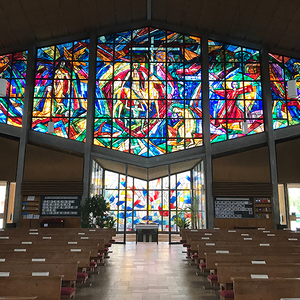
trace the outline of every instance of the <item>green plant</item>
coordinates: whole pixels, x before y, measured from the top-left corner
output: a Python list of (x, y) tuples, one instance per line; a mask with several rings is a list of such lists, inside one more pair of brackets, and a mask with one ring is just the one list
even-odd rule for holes
[(109, 228), (113, 228), (115, 224), (115, 220), (113, 216), (109, 213), (109, 203), (105, 200), (103, 195), (95, 195), (92, 197), (87, 198), (80, 208), (81, 212), (81, 227), (86, 228), (92, 228), (97, 227), (102, 228), (106, 227)]
[(188, 218), (186, 218), (184, 213), (185, 212), (181, 211), (176, 215), (175, 216), (173, 220), (175, 225), (177, 225), (181, 229), (185, 229), (189, 227), (189, 222), (190, 222)]

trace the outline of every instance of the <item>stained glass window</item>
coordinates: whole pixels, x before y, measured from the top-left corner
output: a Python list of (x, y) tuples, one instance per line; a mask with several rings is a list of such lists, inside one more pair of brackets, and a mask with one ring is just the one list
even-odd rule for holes
[(202, 145), (201, 67), (201, 49), (200, 38), (149, 27), (139, 29), (110, 35), (100, 36), (98, 40), (97, 51), (96, 90), (94, 136), (94, 144), (104, 147), (146, 157), (150, 157)]
[[(300, 104), (299, 100), (300, 92), (300, 60), (289, 57), (269, 53), (269, 70), (271, 86), (271, 91), (273, 103), (273, 128), (276, 129), (298, 124), (300, 123)], [(288, 95), (287, 86), (287, 82), (290, 80), (296, 80), (298, 98), (290, 99)]]
[[(172, 176), (176, 182), (173, 189), (169, 191), (168, 177), (159, 178), (149, 181), (139, 179), (112, 172), (104, 170), (105, 193), (105, 198), (110, 202), (110, 209), (116, 218), (117, 230), (122, 231), (126, 228), (126, 231), (135, 231), (136, 224), (148, 220), (159, 225), (159, 231), (174, 231), (179, 231), (173, 221), (174, 217), (181, 209), (185, 209), (191, 205), (192, 193), (191, 172), (189, 171), (173, 175)], [(169, 215), (171, 211), (171, 229), (169, 222)], [(125, 220), (126, 216), (126, 226), (124, 228)]]
[(54, 135), (79, 141), (85, 141), (86, 128), (87, 94), (89, 62), (89, 40), (78, 41), (40, 48), (37, 51), (37, 60), (35, 78), (35, 82), (34, 99), (32, 117), (32, 129), (44, 133), (48, 133), (48, 124), (50, 121), (54, 122)]
[(25, 86), (27, 66), (27, 58), (28, 52), (26, 51), (9, 54), (1, 55), (0, 58), (0, 77), (7, 79), (7, 86), (6, 97), (0, 98), (0, 122), (18, 127), (22, 126), (23, 107), (24, 103)]
[[(211, 142), (216, 142), (224, 140), (231, 139), (264, 131), (263, 115), (262, 94), (260, 66), (260, 55), (258, 50), (251, 49), (217, 42), (210, 39), (208, 43), (209, 57), (209, 88), (210, 110), (210, 122)], [(246, 133), (243, 129), (243, 123), (246, 122), (248, 129)]]

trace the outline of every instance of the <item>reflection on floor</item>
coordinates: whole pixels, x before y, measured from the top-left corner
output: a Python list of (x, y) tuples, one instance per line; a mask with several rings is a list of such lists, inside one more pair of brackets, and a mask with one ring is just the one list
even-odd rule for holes
[(91, 274), (88, 281), (93, 283), (91, 287), (80, 287), (76, 289), (76, 300), (108, 300), (141, 299), (143, 300), (164, 299), (219, 300), (218, 292), (214, 290), (204, 289), (203, 286), (210, 287), (207, 283), (206, 276), (195, 276), (196, 266), (189, 265), (189, 261), (187, 261), (181, 244), (170, 245), (164, 242), (158, 244), (154, 243), (142, 243), (128, 242), (126, 245), (122, 244), (115, 244), (110, 248), (113, 252), (107, 260), (107, 265), (98, 267), (99, 274)]
[[(169, 242), (169, 234), (158, 234), (158, 241), (161, 242)], [(129, 233), (131, 234), (126, 234), (126, 242), (135, 242), (136, 240), (136, 234), (134, 233)], [(171, 237), (171, 242), (179, 242), (181, 238), (179, 234), (172, 234)], [(124, 240), (124, 234), (118, 234), (113, 238), (118, 242), (123, 242)]]

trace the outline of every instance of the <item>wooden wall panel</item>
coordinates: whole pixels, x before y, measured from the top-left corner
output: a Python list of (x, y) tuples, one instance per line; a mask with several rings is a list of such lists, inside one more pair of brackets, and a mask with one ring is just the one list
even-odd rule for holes
[(300, 138), (295, 140), (294, 140), (276, 144), (277, 159), (278, 181), (280, 183), (300, 183)]
[(54, 150), (32, 145), (27, 145), (26, 154), (24, 177), (23, 181), (83, 181), (83, 157), (78, 156)]
[(268, 148), (263, 146), (262, 148), (246, 151), (239, 153), (233, 154), (218, 158), (214, 158), (212, 162), (213, 166), (213, 182), (258, 182), (269, 183), (270, 181), (269, 161)]
[(274, 229), (273, 221), (272, 217), (271, 219), (255, 219), (257, 218), (249, 219), (219, 219), (215, 218), (215, 226), (216, 228), (227, 229), (229, 230), (234, 229), (235, 226), (260, 227), (268, 229)]
[(0, 176), (0, 181), (15, 181), (16, 179), (17, 164), (18, 154), (19, 142), (15, 140), (9, 139), (2, 137), (0, 137), (0, 171), (1, 169)]

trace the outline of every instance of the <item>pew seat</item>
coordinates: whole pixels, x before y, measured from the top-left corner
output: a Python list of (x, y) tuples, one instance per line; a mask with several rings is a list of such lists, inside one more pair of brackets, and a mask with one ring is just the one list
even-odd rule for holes
[(77, 275), (77, 281), (75, 282), (80, 283), (84, 283), (86, 282), (88, 278), (88, 274), (85, 272), (78, 272)]
[(219, 291), (220, 296), (220, 300), (234, 300), (234, 291), (232, 290), (221, 290), (223, 291)]
[(75, 288), (71, 287), (62, 287), (61, 290), (61, 299), (74, 299), (75, 295)]

